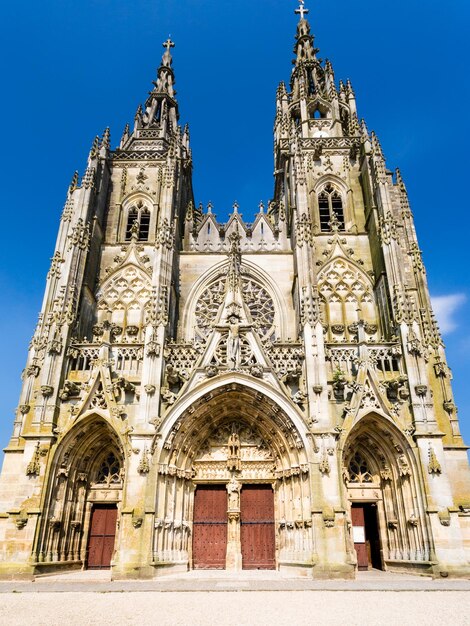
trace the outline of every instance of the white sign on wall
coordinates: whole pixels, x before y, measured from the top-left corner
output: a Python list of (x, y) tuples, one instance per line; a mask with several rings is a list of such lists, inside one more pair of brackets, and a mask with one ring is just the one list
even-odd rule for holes
[(353, 539), (354, 543), (365, 543), (365, 530), (363, 526), (353, 526), (352, 531), (353, 529)]

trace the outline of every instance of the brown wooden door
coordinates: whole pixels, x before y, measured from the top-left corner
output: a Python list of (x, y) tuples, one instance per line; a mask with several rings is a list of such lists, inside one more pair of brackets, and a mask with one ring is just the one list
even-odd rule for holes
[(114, 549), (116, 529), (117, 511), (116, 505), (95, 505), (92, 510), (90, 529), (88, 544), (88, 556), (87, 565), (88, 569), (109, 569)]
[(227, 538), (227, 491), (225, 485), (198, 485), (195, 492), (193, 526), (193, 568), (198, 569), (224, 569), (226, 560)]
[(274, 495), (271, 485), (244, 485), (241, 491), (241, 535), (242, 565), (243, 569), (275, 569), (275, 541), (274, 518)]
[(369, 566), (369, 558), (367, 549), (366, 538), (365, 522), (364, 507), (361, 505), (353, 505), (351, 510), (352, 528), (354, 545), (357, 555), (358, 570), (367, 570)]

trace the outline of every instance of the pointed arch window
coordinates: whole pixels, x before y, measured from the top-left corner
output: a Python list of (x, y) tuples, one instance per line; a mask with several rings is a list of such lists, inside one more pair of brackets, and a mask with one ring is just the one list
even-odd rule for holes
[(135, 232), (139, 241), (148, 241), (150, 226), (150, 210), (144, 205), (142, 201), (139, 201), (138, 203), (130, 208), (128, 212), (125, 237), (126, 242), (132, 239), (133, 232)]
[(356, 452), (351, 459), (349, 463), (349, 469), (350, 482), (365, 483), (373, 483), (373, 476), (368, 463), (366, 459), (358, 452)]
[(100, 465), (98, 470), (96, 482), (99, 484), (104, 484), (108, 486), (121, 482), (121, 466), (119, 461), (113, 452), (110, 452), (103, 460)]
[(331, 184), (327, 184), (318, 196), (320, 226), (321, 232), (327, 232), (331, 231), (331, 223), (334, 217), (340, 231), (345, 231), (345, 226), (344, 209), (341, 195)]

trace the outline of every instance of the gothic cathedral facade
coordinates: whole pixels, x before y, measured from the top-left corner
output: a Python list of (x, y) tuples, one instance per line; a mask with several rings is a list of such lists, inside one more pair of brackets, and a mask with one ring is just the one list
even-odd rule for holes
[(93, 143), (83, 177), (74, 176), (65, 203), (39, 321), (31, 343), (12, 437), (7, 447), (0, 483), (0, 576), (7, 578), (86, 568), (111, 568), (113, 578), (149, 578), (189, 568), (277, 569), (320, 578), (353, 577), (358, 569), (376, 568), (393, 571), (462, 576), (470, 574), (470, 485), (467, 452), (461, 437), (442, 340), (435, 321), (405, 185), (399, 173), (387, 170), (378, 138), (358, 119), (355, 96), (350, 82), (336, 84), (331, 63), (319, 61), (302, 1), (290, 87), (281, 82), (277, 92), (274, 132), (275, 185), (272, 201), (248, 225), (235, 207), (227, 223), (218, 223), (209, 205), (206, 211), (194, 203), (188, 127), (180, 127), (169, 41), (153, 89), (115, 150), (111, 150), (109, 129)]

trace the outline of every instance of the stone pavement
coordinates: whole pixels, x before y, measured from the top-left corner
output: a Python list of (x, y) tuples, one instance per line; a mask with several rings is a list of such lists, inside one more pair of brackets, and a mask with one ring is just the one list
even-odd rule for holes
[(379, 571), (358, 572), (356, 580), (316, 580), (305, 577), (291, 577), (276, 571), (250, 571), (234, 572), (207, 570), (198, 570), (165, 576), (152, 580), (112, 581), (109, 570), (97, 571), (88, 570), (56, 575), (38, 576), (33, 582), (17, 581), (0, 582), (0, 593), (87, 592), (99, 593), (148, 592), (154, 591), (163, 592), (279, 591), (415, 591), (449, 591), (470, 592), (470, 580), (442, 578), (438, 579)]
[(303, 578), (285, 578), (278, 572), (196, 572), (164, 577), (155, 581), (111, 581), (109, 572), (88, 572), (56, 576), (44, 576), (32, 582), (0, 582), (0, 624), (11, 626), (116, 626), (131, 624), (155, 624), (159, 626), (299, 626), (330, 623), (336, 626), (420, 626), (424, 621), (427, 626), (470, 626), (470, 581), (411, 577), (381, 572), (364, 572), (354, 581), (316, 581)]

